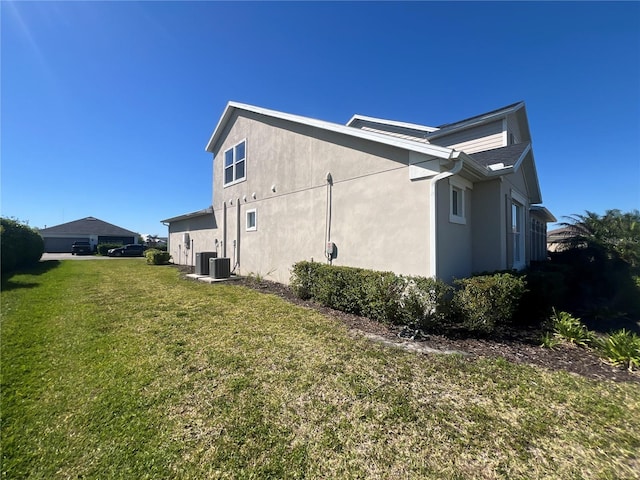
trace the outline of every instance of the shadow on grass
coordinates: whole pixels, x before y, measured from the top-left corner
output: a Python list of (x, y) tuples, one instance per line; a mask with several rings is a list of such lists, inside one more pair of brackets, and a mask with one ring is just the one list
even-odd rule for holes
[(41, 275), (59, 266), (61, 262), (57, 260), (50, 260), (46, 261), (40, 262), (30, 267), (24, 268), (11, 272), (2, 273), (2, 279), (0, 283), (0, 291), (8, 291), (21, 288), (32, 288), (37, 287), (40, 283), (32, 282), (16, 282), (12, 280), (12, 277), (17, 274)]

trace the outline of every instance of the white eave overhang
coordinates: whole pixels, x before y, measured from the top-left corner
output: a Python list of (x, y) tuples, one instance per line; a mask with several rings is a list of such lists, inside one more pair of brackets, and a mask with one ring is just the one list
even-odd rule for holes
[(209, 215), (211, 215), (214, 213), (212, 205), (204, 209), (169, 218), (161, 221), (161, 223), (170, 223), (183, 220)]
[(361, 130), (356, 128), (334, 123), (267, 109), (250, 105), (233, 102), (229, 102), (214, 131), (205, 149), (207, 152), (214, 153), (216, 145), (220, 138), (227, 122), (236, 110), (242, 110), (316, 128), (366, 140), (424, 154), (434, 158), (450, 160), (454, 150), (449, 148), (407, 140), (383, 134)]
[(405, 122), (396, 121), (383, 119), (356, 114), (347, 122), (346, 126), (351, 126), (358, 121), (362, 121), (366, 122), (403, 128), (429, 133), (436, 132), (439, 128)]
[(427, 139), (433, 139), (450, 134), (456, 131), (465, 129), (492, 122), (501, 118), (503, 118), (512, 113), (520, 109), (524, 106), (524, 102), (520, 102), (509, 107), (484, 115), (478, 117), (474, 117), (468, 120), (449, 125), (445, 125), (437, 129), (432, 133), (427, 136)]

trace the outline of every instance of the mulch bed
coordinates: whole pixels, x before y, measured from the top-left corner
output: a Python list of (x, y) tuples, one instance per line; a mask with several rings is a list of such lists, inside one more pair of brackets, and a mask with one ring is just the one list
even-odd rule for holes
[(528, 364), (545, 368), (552, 371), (564, 371), (591, 379), (621, 382), (640, 382), (640, 374), (610, 365), (589, 350), (565, 344), (552, 349), (540, 347), (541, 332), (537, 330), (522, 330), (509, 332), (507, 336), (497, 339), (470, 338), (455, 333), (446, 335), (427, 334), (426, 339), (413, 340), (398, 337), (403, 327), (385, 325), (377, 321), (331, 309), (313, 302), (299, 299), (288, 286), (268, 281), (248, 278), (233, 282), (266, 293), (277, 295), (291, 303), (313, 309), (338, 320), (347, 326), (352, 332), (389, 343), (393, 343), (401, 347), (408, 347), (416, 351), (435, 349), (439, 351), (455, 351), (465, 353), (471, 359), (480, 357), (493, 358), (501, 357), (513, 363)]

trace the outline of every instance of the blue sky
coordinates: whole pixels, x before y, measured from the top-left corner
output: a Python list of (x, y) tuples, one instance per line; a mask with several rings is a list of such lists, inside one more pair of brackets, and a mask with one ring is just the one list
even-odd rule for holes
[(161, 219), (205, 208), (211, 203), (212, 157), (203, 150), (227, 102), (231, 100), (345, 124), (354, 113), (428, 125), (439, 125), (472, 116), (522, 100), (526, 102), (544, 204), (560, 219), (569, 214), (618, 208), (624, 211), (640, 208), (640, 2), (509, 3), (455, 2), (368, 3), (72, 2), (1, 2), (1, 212), (37, 227), (52, 226), (91, 215), (139, 233), (167, 235)]

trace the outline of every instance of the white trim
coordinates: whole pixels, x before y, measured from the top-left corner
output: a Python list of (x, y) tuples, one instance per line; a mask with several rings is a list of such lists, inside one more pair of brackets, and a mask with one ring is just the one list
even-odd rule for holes
[[(466, 219), (467, 215), (466, 206), (466, 190), (470, 190), (473, 188), (473, 184), (467, 180), (459, 176), (449, 177), (449, 221), (452, 223), (466, 225), (467, 221)], [(453, 210), (454, 204), (454, 192), (459, 193), (457, 202), (458, 204), (458, 209), (459, 213), (456, 214)]]
[(508, 124), (507, 119), (506, 117), (502, 119), (502, 134), (503, 146), (507, 146), (509, 145), (508, 140)]
[(390, 136), (386, 134), (371, 132), (347, 126), (310, 118), (234, 102), (229, 102), (212, 135), (205, 150), (214, 154), (214, 148), (217, 142), (223, 134), (224, 126), (231, 117), (235, 110), (243, 110), (255, 113), (313, 127), (371, 141), (425, 154), (444, 159), (451, 159), (455, 150), (439, 146)]
[(508, 108), (501, 109), (492, 113), (486, 114), (471, 118), (467, 120), (442, 126), (439, 130), (428, 136), (428, 139), (435, 138), (457, 131), (491, 122), (501, 117), (505, 117), (510, 114), (515, 112), (524, 106), (524, 102), (518, 102), (518, 103)]
[[(516, 269), (521, 269), (525, 267), (527, 263), (527, 233), (529, 230), (528, 225), (529, 219), (527, 214), (529, 207), (526, 197), (519, 193), (518, 191), (511, 189), (511, 209), (510, 220), (511, 218), (510, 230), (512, 234), (512, 266)], [(513, 217), (514, 207), (519, 208), (521, 217), (520, 220), (520, 231), (518, 231), (518, 248), (520, 255), (516, 262), (516, 242), (515, 233), (513, 227), (515, 222)]]
[[(222, 174), (223, 180), (223, 188), (224, 188), (246, 181), (247, 175), (247, 146), (246, 137), (232, 146), (223, 151), (222, 156), (222, 166), (223, 170)], [(236, 147), (237, 147), (244, 142), (244, 157), (242, 161), (244, 162), (244, 175), (239, 178), (235, 178), (236, 169), (237, 161), (235, 151)], [(227, 167), (226, 162), (226, 155), (228, 151), (233, 151), (233, 161), (231, 165), (234, 176), (234, 180), (230, 182), (226, 183), (226, 171)]]
[[(254, 209), (250, 209), (246, 210), (245, 217), (246, 232), (247, 231), (256, 231), (257, 229), (257, 211), (254, 207)], [(249, 217), (252, 212), (253, 214), (253, 226), (249, 226)]]
[(438, 131), (440, 129), (433, 127), (405, 122), (389, 120), (378, 118), (355, 114), (347, 123), (346, 125), (352, 127), (352, 124), (358, 121), (368, 122), (383, 125), (393, 126), (403, 128), (421, 131), (431, 133)]
[(437, 183), (442, 179), (453, 176), (462, 170), (463, 162), (462, 156), (459, 156), (459, 152), (456, 152), (455, 163), (450, 171), (443, 172), (430, 179), (429, 188), (429, 209), (430, 207), (429, 218), (429, 277), (437, 277)]

